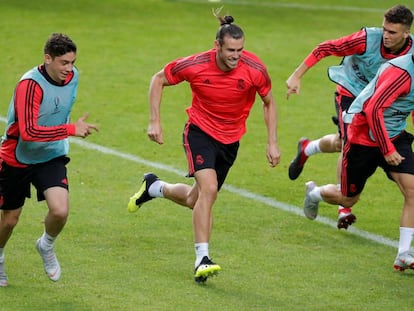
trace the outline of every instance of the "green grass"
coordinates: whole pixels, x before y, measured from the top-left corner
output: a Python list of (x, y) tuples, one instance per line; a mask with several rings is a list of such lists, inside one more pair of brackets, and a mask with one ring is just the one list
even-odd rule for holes
[[(224, 268), (219, 277), (209, 280), (206, 286), (195, 286), (192, 276), (194, 257), (191, 212), (166, 200), (153, 200), (135, 214), (127, 214), (126, 204), (130, 195), (135, 191), (143, 173), (152, 170), (167, 181), (191, 182), (175, 172), (186, 172), (186, 163), (181, 144), (181, 133), (186, 118), (185, 109), (192, 98), (186, 84), (165, 90), (162, 107), (165, 145), (158, 146), (147, 139), (148, 105), (147, 96), (149, 80), (167, 61), (212, 47), (217, 25), (210, 8), (218, 6), (205, 1), (119, 0), (27, 1), (19, 0), (0, 0), (0, 27), (2, 35), (0, 114), (4, 116), (16, 82), (25, 71), (41, 62), (44, 41), (51, 32), (59, 31), (69, 34), (79, 46), (77, 65), (81, 72), (78, 99), (72, 114), (75, 119), (89, 111), (90, 121), (100, 125), (100, 132), (84, 141), (137, 157), (129, 159), (87, 148), (75, 142), (71, 146), (69, 171), (71, 198), (71, 212), (68, 224), (56, 243), (56, 248), (63, 270), (62, 279), (56, 283), (49, 282), (33, 245), (42, 232), (46, 207), (33, 199), (28, 200), (19, 223), (6, 248), (6, 264), (10, 286), (0, 289), (1, 310), (223, 310), (412, 310), (414, 300), (411, 296), (414, 273), (395, 274), (391, 269), (396, 249), (270, 206), (223, 189), (214, 208), (215, 222), (210, 248), (211, 256)], [(277, 168), (270, 170), (265, 157), (265, 130), (260, 102), (255, 105), (248, 122), (248, 132), (242, 141), (239, 156), (225, 184), (301, 209), (305, 181), (313, 179), (320, 183), (335, 182), (336, 154), (313, 156), (296, 182), (289, 181), (286, 168), (296, 152), (296, 142), (303, 135), (313, 138), (336, 131), (329, 118), (333, 113), (333, 85), (326, 76), (326, 67), (341, 61), (336, 58), (325, 59), (303, 78), (301, 95), (285, 100), (285, 81), (291, 72), (317, 43), (353, 32), (364, 26), (381, 26), (383, 11), (396, 3), (389, 1), (345, 1), (333, 6), (332, 1), (294, 0), (299, 6), (286, 6), (277, 1), (245, 1), (241, 4), (228, 0), (223, 10), (234, 16), (246, 33), (246, 48), (258, 54), (265, 62), (273, 79), (273, 90), (279, 108), (279, 137), (283, 160)], [(355, 210), (358, 217), (356, 228), (397, 241), (402, 198), (396, 187), (379, 171), (370, 181)], [(320, 215), (336, 221), (336, 208), (322, 203)], [(174, 170), (153, 167), (139, 159), (165, 164)]]

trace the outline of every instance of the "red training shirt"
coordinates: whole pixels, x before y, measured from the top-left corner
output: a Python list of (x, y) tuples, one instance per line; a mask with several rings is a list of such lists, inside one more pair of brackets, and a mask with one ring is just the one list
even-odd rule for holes
[(271, 81), (265, 66), (257, 56), (247, 51), (242, 51), (240, 59), (236, 68), (227, 72), (220, 70), (216, 64), (216, 49), (211, 50), (175, 60), (167, 64), (164, 68), (165, 75), (171, 85), (177, 84), (183, 81), (189, 82), (192, 92), (192, 105), (186, 109), (189, 118), (189, 122), (197, 126), (206, 133), (222, 143), (227, 144), (239, 141), (246, 131), (246, 120), (255, 101), (256, 92), (263, 98), (271, 91)]

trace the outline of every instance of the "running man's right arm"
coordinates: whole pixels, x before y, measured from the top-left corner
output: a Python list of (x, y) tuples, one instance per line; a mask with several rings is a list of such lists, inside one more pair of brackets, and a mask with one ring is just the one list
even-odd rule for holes
[(357, 54), (364, 54), (366, 47), (366, 31), (362, 28), (360, 31), (337, 39), (324, 41), (312, 50), (303, 61), (295, 70), (287, 80), (286, 83), (287, 89), (286, 98), (289, 99), (290, 94), (300, 94), (301, 79), (305, 73), (322, 59), (329, 56), (335, 56), (342, 57)]
[(163, 144), (163, 136), (161, 124), (160, 108), (161, 104), (162, 93), (164, 86), (170, 85), (163, 70), (161, 70), (153, 76), (150, 83), (149, 92), (149, 102), (150, 116), (149, 125), (147, 130), (147, 134), (149, 139), (159, 144)]
[(294, 93), (299, 95), (300, 93), (300, 87), (301, 79), (305, 73), (311, 68), (304, 63), (306, 62), (302, 62), (295, 70), (287, 80), (286, 83), (287, 89), (286, 98), (289, 99), (290, 94)]

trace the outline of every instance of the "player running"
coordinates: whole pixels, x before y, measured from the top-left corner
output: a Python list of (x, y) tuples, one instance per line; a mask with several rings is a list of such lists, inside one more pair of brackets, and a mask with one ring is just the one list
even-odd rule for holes
[(414, 257), (409, 253), (414, 233), (414, 155), (412, 150), (413, 136), (405, 130), (407, 117), (414, 111), (414, 54), (409, 54), (392, 60), (383, 65), (376, 76), (353, 102), (344, 118), (344, 122), (350, 122), (343, 150), (341, 186), (331, 184), (318, 187), (315, 182), (311, 181), (306, 184), (306, 192), (304, 204), (304, 212), (308, 218), (313, 219), (317, 218), (319, 201), (324, 201), (331, 204), (340, 204), (346, 207), (352, 207), (358, 200), (369, 177), (381, 166), (388, 178), (395, 182), (404, 197), (403, 206), (400, 222), (400, 237), (397, 256), (394, 262), (394, 269), (401, 271), (408, 269), (414, 269)]
[(161, 98), (164, 87), (177, 84), (186, 81), (190, 84), (193, 96), (191, 106), (187, 108), (188, 120), (184, 127), (183, 144), (188, 163), (189, 177), (194, 177), (195, 181), (192, 186), (185, 184), (173, 184), (162, 181), (154, 174), (146, 174), (138, 192), (129, 199), (128, 210), (132, 212), (137, 210), (142, 204), (153, 198), (163, 197), (193, 210), (194, 245), (196, 256), (194, 271), (195, 282), (203, 283), (211, 276), (216, 274), (221, 270), (220, 266), (212, 261), (209, 252), (209, 243), (213, 225), (213, 205), (231, 167), (236, 159), (240, 140), (246, 131), (246, 120), (258, 93), (263, 102), (264, 118), (267, 130), (267, 147), (266, 154), (268, 163), (272, 168), (280, 162), (280, 153), (277, 141), (277, 117), (275, 101), (271, 91), (271, 81), (265, 66), (259, 58), (251, 52), (244, 50), (245, 37), (241, 28), (234, 24), (231, 16), (221, 17), (215, 14), (220, 23), (213, 49), (186, 57), (174, 60), (152, 77), (149, 94), (150, 110), (150, 121), (147, 133), (151, 140), (160, 144), (164, 143), (160, 112)]
[[(366, 27), (357, 32), (341, 38), (323, 42), (316, 46), (312, 51), (296, 69), (287, 80), (287, 98), (292, 94), (300, 94), (301, 79), (305, 73), (322, 59), (329, 56), (343, 56), (341, 65), (329, 67), (328, 76), (337, 85), (335, 95), (335, 106), (338, 118), (338, 132), (334, 134), (329, 134), (313, 141), (303, 136), (298, 142), (297, 153), (289, 167), (288, 173), (291, 180), (297, 179), (301, 173), (305, 163), (310, 156), (319, 153), (341, 152), (342, 148), (342, 142), (346, 134), (346, 129), (342, 121), (342, 114), (351, 104), (355, 98), (374, 77), (380, 65), (390, 59), (410, 53), (413, 49), (413, 36), (409, 34), (413, 19), (413, 15), (410, 9), (402, 5), (397, 5), (385, 11), (382, 28), (372, 27)], [(338, 229), (347, 229), (349, 225), (355, 222), (356, 218), (351, 209), (338, 206)], [(341, 174), (340, 165), (341, 156), (339, 156), (338, 162), (337, 177), (339, 182)]]

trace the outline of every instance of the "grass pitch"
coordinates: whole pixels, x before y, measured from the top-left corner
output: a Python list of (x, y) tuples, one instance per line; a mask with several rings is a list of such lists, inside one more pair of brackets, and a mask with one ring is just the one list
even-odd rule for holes
[[(6, 265), (10, 286), (0, 289), (1, 310), (212, 310), (412, 310), (414, 299), (410, 296), (414, 274), (410, 270), (402, 274), (391, 271), (396, 248), (357, 233), (338, 230), (329, 225), (336, 221), (336, 207), (321, 204), (320, 214), (326, 222), (310, 221), (302, 216), (301, 209), (305, 182), (311, 178), (319, 183), (335, 182), (336, 154), (317, 155), (310, 158), (299, 180), (292, 182), (287, 178), (287, 168), (296, 151), (297, 140), (302, 136), (314, 138), (336, 131), (329, 118), (333, 113), (333, 85), (326, 76), (327, 65), (340, 63), (338, 58), (325, 59), (303, 77), (301, 95), (285, 100), (285, 80), (314, 46), (324, 40), (348, 34), (366, 26), (381, 26), (383, 12), (396, 3), (389, 1), (349, 1), (337, 5), (329, 1), (222, 1), (223, 11), (232, 15), (246, 33), (246, 49), (253, 51), (264, 60), (273, 79), (273, 90), (279, 108), (279, 138), (283, 162), (275, 169), (269, 169), (265, 156), (265, 130), (260, 102), (256, 103), (248, 122), (248, 132), (242, 141), (238, 158), (214, 208), (215, 222), (210, 249), (212, 257), (223, 269), (218, 277), (207, 281), (206, 286), (196, 286), (192, 278), (194, 258), (191, 212), (166, 200), (152, 200), (134, 215), (126, 211), (128, 198), (137, 188), (144, 172), (153, 171), (168, 181), (192, 182), (184, 178), (186, 164), (181, 144), (181, 133), (186, 117), (184, 110), (191, 100), (189, 87), (185, 84), (166, 89), (162, 106), (165, 145), (158, 146), (147, 139), (148, 105), (147, 94), (150, 77), (169, 60), (211, 48), (218, 25), (210, 10), (217, 5), (206, 1), (121, 0), (25, 1), (0, 1), (0, 28), (2, 32), (0, 115), (4, 116), (16, 82), (25, 71), (41, 62), (43, 45), (50, 32), (66, 32), (78, 45), (78, 59), (76, 63), (80, 71), (80, 87), (72, 118), (90, 113), (90, 121), (100, 126), (100, 132), (80, 141), (73, 139), (69, 169), (71, 196), (71, 212), (68, 224), (55, 245), (62, 268), (62, 279), (56, 283), (48, 281), (34, 246), (43, 229), (44, 205), (28, 199), (19, 224), (6, 249)], [(396, 187), (379, 171), (369, 182), (361, 200), (354, 210), (359, 218), (354, 228), (395, 243), (397, 239), (402, 198)]]

